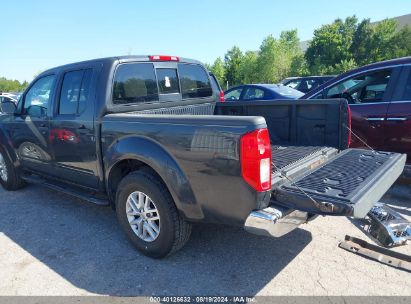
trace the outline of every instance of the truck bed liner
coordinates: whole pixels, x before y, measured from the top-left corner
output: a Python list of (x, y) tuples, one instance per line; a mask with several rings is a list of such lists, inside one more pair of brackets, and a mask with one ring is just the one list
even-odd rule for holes
[(300, 175), (309, 170), (319, 165), (334, 155), (337, 154), (338, 150), (334, 148), (319, 146), (303, 146), (281, 145), (272, 145), (272, 188), (274, 189), (283, 184), (288, 180)]
[(321, 151), (327, 147), (315, 146), (292, 146), (272, 145), (271, 147), (272, 151), (272, 155), (273, 171), (281, 170), (290, 165), (296, 163), (305, 158), (309, 156), (317, 153)]
[(291, 181), (287, 181), (276, 190), (275, 195), (277, 200), (288, 207), (299, 207), (299, 209), (318, 214), (331, 214), (364, 217), (372, 206), (376, 203), (395, 181), (399, 176), (404, 168), (406, 156), (402, 154), (386, 152), (380, 152), (358, 149), (348, 149), (338, 154), (322, 165), (303, 174)]

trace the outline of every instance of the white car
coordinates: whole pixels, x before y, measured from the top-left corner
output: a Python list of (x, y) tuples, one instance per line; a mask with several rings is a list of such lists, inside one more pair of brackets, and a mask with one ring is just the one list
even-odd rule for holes
[[(18, 94), (6, 93), (0, 93), (0, 113), (12, 111), (10, 109), (14, 108), (17, 103), (19, 96)], [(14, 106), (10, 104), (13, 103), (14, 105)]]

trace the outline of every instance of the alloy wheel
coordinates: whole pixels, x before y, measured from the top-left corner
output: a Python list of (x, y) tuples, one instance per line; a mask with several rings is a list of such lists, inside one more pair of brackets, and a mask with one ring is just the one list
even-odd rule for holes
[(160, 217), (156, 205), (150, 197), (144, 193), (139, 191), (135, 191), (130, 194), (127, 199), (126, 208), (126, 212), (128, 221), (134, 233), (141, 239), (147, 242), (152, 242), (157, 239), (160, 233)]
[(7, 182), (8, 178), (8, 173), (6, 163), (4, 158), (2, 154), (0, 152), (0, 178), (5, 182)]

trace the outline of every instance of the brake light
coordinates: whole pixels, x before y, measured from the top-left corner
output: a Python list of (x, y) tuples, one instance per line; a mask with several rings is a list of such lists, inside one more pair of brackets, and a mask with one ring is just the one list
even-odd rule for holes
[(240, 142), (240, 152), (241, 170), (242, 176), (247, 183), (257, 191), (266, 191), (271, 189), (271, 165), (272, 167), (271, 159), (272, 155), (269, 135), (268, 130), (266, 128), (253, 131), (242, 136)]
[(220, 100), (219, 98), (220, 102), (224, 102), (225, 100), (225, 98), (224, 91), (220, 91), (220, 96), (219, 94)]
[(352, 118), (350, 106), (348, 104), (348, 129), (349, 127), (348, 134), (348, 148), (351, 144), (351, 139), (352, 141), (351, 135), (351, 131), (352, 125), (351, 120)]
[(152, 61), (179, 61), (179, 57), (175, 56), (158, 55), (152, 55), (148, 58)]

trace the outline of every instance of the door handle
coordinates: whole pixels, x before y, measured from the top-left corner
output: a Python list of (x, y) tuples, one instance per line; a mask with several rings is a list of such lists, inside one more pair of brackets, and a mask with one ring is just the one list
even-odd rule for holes
[(386, 119), (384, 118), (374, 117), (370, 117), (365, 120), (370, 121), (383, 121)]
[(78, 127), (79, 130), (83, 130), (86, 129), (86, 126), (83, 124)]
[(39, 126), (43, 128), (47, 127), (47, 124), (45, 123), (41, 123)]
[(388, 117), (387, 120), (390, 121), (405, 121), (408, 119), (405, 117)]

